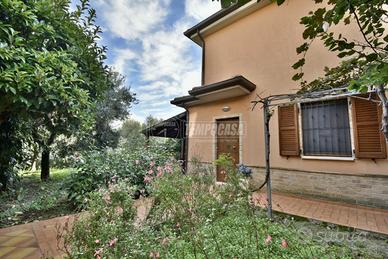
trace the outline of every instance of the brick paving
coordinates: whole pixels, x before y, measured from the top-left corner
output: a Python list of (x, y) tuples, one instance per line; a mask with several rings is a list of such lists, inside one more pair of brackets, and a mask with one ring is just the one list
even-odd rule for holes
[(72, 224), (74, 220), (75, 216), (66, 216), (57, 218), (20, 225), (2, 229), (0, 229), (0, 258), (11, 259), (19, 259), (24, 258), (28, 259), (43, 258), (63, 258), (63, 253), (59, 247), (63, 246), (62, 242), (57, 242), (57, 234), (59, 229), (63, 229), (66, 223)]
[[(62, 240), (58, 237), (58, 233), (63, 232), (64, 227), (67, 225), (71, 226), (76, 218), (83, 214), (78, 214), (41, 221), (0, 229), (0, 259), (23, 259), (53, 258), (55, 259), (64, 257), (64, 246)], [(137, 211), (137, 216), (135, 222), (136, 225), (140, 227), (142, 222), (145, 220), (149, 213), (154, 201), (151, 197), (146, 199), (139, 199), (134, 202), (134, 207)]]
[[(321, 221), (349, 227), (388, 235), (388, 210), (381, 209), (330, 201), (310, 198), (275, 192), (272, 194), (273, 202), (273, 210), (276, 211)], [(264, 207), (266, 203), (266, 193), (256, 193), (252, 196), (257, 199), (262, 207)]]

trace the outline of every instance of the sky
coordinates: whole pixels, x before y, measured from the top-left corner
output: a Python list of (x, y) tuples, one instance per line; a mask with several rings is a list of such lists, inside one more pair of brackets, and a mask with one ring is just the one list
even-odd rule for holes
[[(166, 119), (183, 111), (184, 110), (170, 104), (170, 100), (178, 96), (187, 95), (187, 91), (196, 86), (200, 86), (201, 76), (201, 48), (184, 36), (183, 32), (220, 9), (220, 2), (208, 0), (91, 0), (92, 7), (96, 9), (97, 15), (97, 24), (102, 27), (103, 32), (99, 43), (108, 47), (107, 59), (106, 63), (126, 77), (126, 82), (136, 94), (139, 103), (134, 106), (131, 111), (132, 118), (142, 121), (149, 115), (159, 118)], [(72, 0), (72, 9), (78, 1)]]

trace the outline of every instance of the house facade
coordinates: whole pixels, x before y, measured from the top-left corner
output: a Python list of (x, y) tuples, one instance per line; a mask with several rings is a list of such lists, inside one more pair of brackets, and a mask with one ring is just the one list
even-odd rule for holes
[[(303, 41), (302, 34), (304, 27), (299, 24), (300, 18), (318, 7), (312, 0), (292, 0), (279, 7), (270, 1), (252, 1), (242, 6), (233, 6), (222, 10), (186, 31), (185, 35), (202, 48), (203, 58), (202, 85), (189, 91), (188, 95), (175, 98), (171, 103), (186, 109), (188, 124), (187, 159), (189, 164), (194, 159), (210, 167), (220, 154), (229, 153), (237, 164), (243, 164), (253, 169), (252, 183), (258, 186), (264, 181), (265, 155), (263, 113), (257, 106), (253, 111), (251, 102), (257, 99), (257, 95), (266, 96), (298, 92), (299, 85), (291, 79), (295, 71), (290, 67), (299, 59), (295, 50)], [(271, 165), (273, 190), (383, 208), (388, 208), (388, 171), (387, 144), (379, 130), (381, 111), (377, 102), (354, 97), (345, 97), (299, 103), (274, 107), (270, 127)], [(321, 42), (315, 41), (307, 55), (304, 71), (307, 82), (323, 75), (323, 67), (332, 67), (338, 64), (339, 60), (334, 53), (327, 51)], [(362, 37), (356, 27), (340, 25), (329, 29), (357, 39)], [(215, 179), (222, 182), (226, 177), (221, 171), (214, 169)]]

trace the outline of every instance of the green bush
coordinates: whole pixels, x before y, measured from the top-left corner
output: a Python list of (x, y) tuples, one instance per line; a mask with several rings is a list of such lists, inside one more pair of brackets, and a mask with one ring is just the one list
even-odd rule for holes
[(113, 150), (96, 151), (85, 153), (80, 160), (77, 167), (77, 172), (73, 174), (68, 184), (69, 199), (77, 206), (83, 206), (87, 201), (89, 193), (94, 191), (111, 183), (124, 179), (134, 187), (136, 193), (133, 195), (138, 196), (141, 194), (146, 195), (149, 193), (149, 185), (151, 178), (160, 171), (168, 170), (172, 170), (172, 167), (176, 166), (176, 162), (172, 159), (173, 155), (168, 146), (157, 144), (150, 145), (152, 146), (139, 148), (132, 150), (124, 148), (120, 148)]
[[(73, 235), (65, 237), (65, 243), (72, 242), (72, 253), (71, 258), (100, 258), (104, 255), (104, 258), (112, 258), (112, 256), (122, 251), (120, 239), (124, 236), (131, 234), (127, 231), (132, 229), (132, 221), (134, 218), (135, 212), (132, 206), (133, 202), (132, 196), (133, 188), (125, 181), (121, 181), (120, 183), (111, 185), (107, 188), (102, 189), (90, 195), (90, 200), (87, 214), (81, 215), (81, 219), (77, 221), (71, 233)], [(71, 237), (72, 241), (67, 239)], [(101, 257), (96, 256), (101, 254)], [(114, 257), (119, 259), (119, 256)], [(74, 241), (76, 239), (76, 246)]]
[[(227, 183), (222, 185), (214, 185), (213, 175), (206, 173), (187, 174), (183, 175), (180, 171), (166, 172), (152, 179), (151, 187), (154, 200), (154, 205), (146, 221), (138, 228), (133, 225), (133, 218), (129, 217), (125, 219), (120, 217), (116, 219), (114, 215), (117, 204), (104, 201), (107, 190), (101, 190), (93, 196), (88, 208), (90, 212), (87, 217), (76, 222), (67, 239), (68, 246), (73, 248), (67, 255), (74, 258), (145, 258), (352, 258), (352, 253), (349, 248), (335, 245), (321, 244), (303, 235), (294, 228), (292, 224), (275, 223), (267, 219), (263, 210), (254, 206), (248, 191), (242, 183), (246, 178), (234, 170), (228, 171)], [(130, 199), (130, 190), (120, 198)], [(117, 188), (110, 186), (108, 193)], [(121, 188), (129, 185), (120, 183)]]

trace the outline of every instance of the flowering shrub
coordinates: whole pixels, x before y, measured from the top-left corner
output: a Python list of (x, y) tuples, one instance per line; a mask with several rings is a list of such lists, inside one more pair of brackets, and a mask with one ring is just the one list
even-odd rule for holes
[(149, 192), (149, 186), (155, 176), (163, 174), (165, 172), (172, 171), (174, 168), (179, 166), (173, 158), (173, 153), (166, 146), (158, 144), (154, 144), (147, 148), (138, 148), (134, 150), (122, 148), (114, 150), (95, 151), (84, 154), (78, 163), (77, 172), (73, 174), (67, 186), (70, 200), (77, 206), (82, 206), (86, 204), (89, 193), (107, 185), (112, 182), (116, 182), (125, 179), (128, 183), (134, 187), (134, 196), (147, 195)]
[[(119, 184), (119, 188), (114, 185), (106, 190), (101, 190), (96, 194), (92, 195), (92, 199), (89, 205), (89, 216), (75, 223), (74, 229), (67, 240), (73, 249), (67, 255), (72, 258), (259, 258), (352, 258), (353, 254), (348, 248), (331, 244), (327, 245), (322, 245), (303, 235), (294, 228), (292, 224), (285, 225), (282, 223), (272, 222), (267, 219), (264, 212), (250, 201), (248, 191), (241, 187), (240, 180), (241, 175), (234, 172), (228, 172), (231, 177), (227, 178), (228, 184), (217, 186), (213, 185), (213, 174), (189, 174), (183, 175), (180, 171), (174, 170), (170, 171), (165, 168), (159, 168), (163, 172), (159, 174), (157, 164), (155, 171), (145, 176), (149, 181), (155, 203), (147, 219), (140, 227), (134, 227), (132, 214), (126, 217), (122, 216), (129, 207), (130, 201), (125, 205), (114, 201), (112, 190), (119, 190), (122, 198), (129, 199), (131, 190), (122, 189), (126, 184)], [(357, 254), (364, 258), (368, 256), (363, 254)]]
[[(126, 231), (132, 229), (132, 222), (134, 218), (135, 212), (133, 208), (133, 203), (132, 194), (134, 189), (126, 181), (122, 181), (116, 184), (111, 184), (106, 188), (102, 188), (90, 195), (89, 205), (87, 213), (81, 216), (75, 224), (70, 236), (65, 236), (65, 243), (73, 243), (75, 239), (77, 245), (72, 245), (72, 258), (110, 258), (120, 252), (121, 248), (118, 246), (123, 236), (130, 234)], [(68, 240), (71, 237), (72, 241)]]

